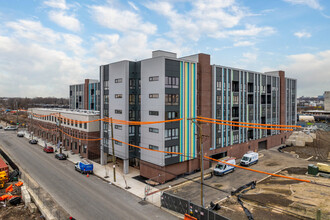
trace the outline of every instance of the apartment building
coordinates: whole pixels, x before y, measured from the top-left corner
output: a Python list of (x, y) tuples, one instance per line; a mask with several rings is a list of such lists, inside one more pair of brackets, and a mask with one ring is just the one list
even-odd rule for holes
[(85, 79), (85, 83), (81, 84), (70, 85), (69, 101), (69, 105), (70, 109), (79, 109), (92, 110), (99, 111), (100, 109), (100, 84), (98, 80), (89, 79)]
[[(190, 120), (199, 116), (221, 120), (265, 124), (296, 124), (296, 80), (285, 78), (285, 71), (279, 71), (263, 73), (218, 65), (210, 65), (210, 54), (199, 54), (178, 58), (175, 53), (160, 51), (154, 51), (151, 58), (136, 62), (128, 61), (123, 61), (100, 66), (101, 90), (101, 117), (110, 117), (123, 120), (160, 121), (183, 118), (183, 120), (175, 122), (132, 126), (120, 125), (118, 129), (114, 128), (114, 135), (116, 139), (151, 149), (183, 153), (180, 156), (176, 155), (137, 149), (119, 144), (115, 145), (116, 156), (124, 160), (124, 170), (128, 173), (128, 165), (134, 165), (140, 167), (140, 175), (160, 182), (164, 182), (184, 173), (190, 173), (200, 169), (199, 158), (200, 145), (196, 135), (200, 129)], [(214, 158), (220, 158), (226, 156), (240, 157), (249, 150), (268, 149), (283, 143), (290, 133), (271, 130), (263, 130), (255, 128), (243, 128), (212, 124), (202, 122), (203, 148), (205, 154)], [(101, 130), (103, 158), (112, 153), (108, 123), (101, 123)], [(208, 168), (210, 163), (204, 160), (204, 167)]]
[[(100, 115), (98, 111), (86, 110), (58, 109), (33, 108), (29, 109), (31, 122), (28, 128), (28, 132), (33, 132), (33, 136), (37, 136), (47, 142), (50, 142), (56, 146), (62, 137), (63, 142), (63, 146), (66, 150), (70, 150), (75, 153), (80, 155), (85, 158), (92, 159), (98, 161), (100, 154), (100, 141), (96, 141), (78, 140), (81, 139), (98, 139), (100, 136), (100, 125), (99, 121), (81, 124), (74, 121), (89, 121), (99, 119)], [(63, 118), (59, 127), (58, 121), (58, 117), (55, 117), (55, 114), (60, 114)], [(56, 129), (60, 128), (63, 132), (60, 137), (60, 131)]]

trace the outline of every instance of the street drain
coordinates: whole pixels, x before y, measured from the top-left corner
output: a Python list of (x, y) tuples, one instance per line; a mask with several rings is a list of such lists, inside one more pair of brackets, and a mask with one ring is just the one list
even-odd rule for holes
[(144, 205), (143, 206), (148, 204), (148, 202), (144, 200), (142, 200), (138, 202), (140, 205)]

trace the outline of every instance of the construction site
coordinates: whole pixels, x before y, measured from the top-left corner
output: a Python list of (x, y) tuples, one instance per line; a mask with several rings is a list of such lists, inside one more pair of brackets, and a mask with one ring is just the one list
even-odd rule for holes
[(19, 179), (20, 173), (16, 168), (9, 165), (8, 161), (0, 155), (0, 202), (0, 219), (15, 220), (38, 220), (44, 219), (42, 215), (39, 211), (37, 207), (31, 200), (29, 193), (24, 185), (24, 183)]

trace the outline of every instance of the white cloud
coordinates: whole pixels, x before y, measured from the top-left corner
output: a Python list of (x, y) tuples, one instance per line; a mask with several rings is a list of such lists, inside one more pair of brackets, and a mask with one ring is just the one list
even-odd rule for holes
[(299, 32), (295, 32), (294, 35), (299, 38), (310, 38), (311, 36), (311, 34), (305, 31), (301, 31)]
[(222, 38), (232, 36), (257, 36), (261, 33), (266, 33), (271, 34), (276, 31), (271, 27), (259, 27), (249, 24), (245, 24), (245, 29), (238, 29), (241, 25), (243, 18), (251, 15), (247, 9), (238, 5), (234, 0), (215, 1), (209, 0), (197, 0), (191, 2), (191, 9), (182, 13), (177, 12), (175, 5), (167, 1), (161, 1), (145, 4), (146, 7), (164, 16), (168, 19), (168, 23), (172, 30), (167, 34), (174, 38), (190, 38), (191, 40), (198, 41), (203, 34), (215, 38)]
[(237, 41), (239, 42), (235, 42), (234, 45), (236, 47), (238, 47), (251, 46), (255, 45), (255, 43), (250, 41)]
[(44, 27), (39, 21), (23, 20), (6, 23), (2, 26), (7, 28), (0, 35), (0, 94), (7, 96), (26, 96), (30, 97), (37, 96), (49, 96), (68, 97), (68, 85), (74, 83), (80, 82), (85, 77), (89, 77), (84, 73), (94, 73), (93, 77), (98, 74), (98, 66), (91, 64), (90, 59), (85, 56), (86, 51), (82, 46), (83, 40), (77, 35), (55, 32), (51, 29)]
[(69, 30), (74, 31), (80, 31), (81, 29), (81, 25), (78, 19), (73, 15), (68, 15), (63, 11), (50, 11), (49, 14), (49, 18), (58, 25)]
[(84, 67), (81, 65), (82, 61), (78, 58), (70, 57), (64, 52), (53, 49), (49, 49), (43, 46), (33, 43), (25, 44), (11, 37), (0, 36), (0, 70), (1, 68), (0, 77), (0, 93), (5, 96), (20, 96), (24, 97), (43, 96), (47, 96), (68, 97), (68, 84), (73, 83), (77, 79), (81, 79), (81, 73), (86, 71)]
[(288, 65), (279, 66), (281, 67), (279, 68), (285, 70), (287, 77), (297, 78), (297, 84), (299, 96), (303, 95), (312, 96), (323, 94), (323, 92), (329, 90), (330, 80), (329, 74), (330, 64), (330, 50), (326, 50), (313, 54), (309, 53), (301, 54), (297, 54), (288, 56)]
[(318, 0), (283, 0), (286, 2), (296, 5), (305, 5), (313, 9), (320, 10), (324, 9), (323, 8), (320, 4)]
[(139, 9), (134, 3), (129, 1), (128, 3), (134, 10), (139, 11)]
[(65, 0), (46, 0), (48, 1), (44, 1), (44, 3), (45, 5), (50, 7), (59, 9), (64, 10), (68, 9), (68, 7)]
[(157, 26), (149, 22), (144, 22), (140, 15), (134, 12), (127, 10), (121, 10), (111, 6), (91, 6), (93, 16), (99, 24), (105, 27), (123, 32), (141, 32), (147, 34), (153, 34), (157, 31)]
[(19, 20), (16, 22), (10, 22), (6, 23), (6, 26), (12, 29), (14, 32), (13, 31), (14, 36), (16, 36), (30, 40), (38, 42), (50, 43), (52, 44), (59, 40), (60, 39), (60, 35), (56, 33), (51, 29), (42, 26), (42, 25), (39, 21), (25, 20)]
[(240, 59), (244, 62), (248, 62), (247, 63), (251, 62), (255, 62), (257, 59), (257, 55), (258, 57), (257, 53), (245, 52), (247, 53), (243, 53), (243, 55), (242, 53), (243, 59)]

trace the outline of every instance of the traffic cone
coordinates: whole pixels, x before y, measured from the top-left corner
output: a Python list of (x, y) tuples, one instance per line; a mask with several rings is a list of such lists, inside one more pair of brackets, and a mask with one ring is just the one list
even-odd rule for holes
[(89, 174), (87, 174), (87, 177), (89, 177)]

